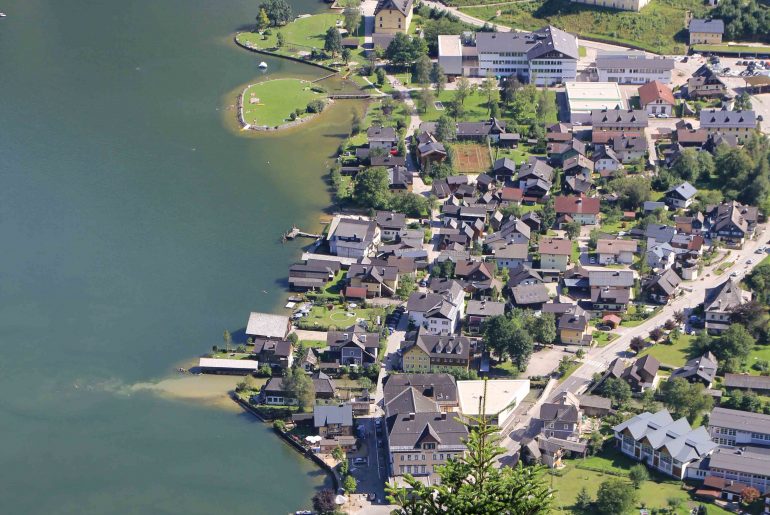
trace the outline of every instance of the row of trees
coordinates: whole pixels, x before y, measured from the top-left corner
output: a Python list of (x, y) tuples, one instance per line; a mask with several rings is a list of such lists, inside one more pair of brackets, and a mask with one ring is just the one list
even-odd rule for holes
[(359, 172), (356, 177), (353, 190), (353, 199), (359, 206), (381, 210), (391, 210), (403, 213), (411, 217), (422, 217), (427, 216), (431, 208), (431, 201), (424, 196), (412, 193), (390, 193), (388, 171), (382, 167), (372, 167)]

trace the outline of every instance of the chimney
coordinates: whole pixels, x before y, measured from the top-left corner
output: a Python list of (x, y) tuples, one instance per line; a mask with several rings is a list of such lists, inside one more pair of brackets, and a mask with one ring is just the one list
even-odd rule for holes
[(445, 420), (447, 419), (447, 415), (446, 412), (441, 412), (440, 417), (441, 420)]
[(414, 412), (410, 412), (408, 415), (408, 420), (414, 420), (415, 418), (415, 414)]

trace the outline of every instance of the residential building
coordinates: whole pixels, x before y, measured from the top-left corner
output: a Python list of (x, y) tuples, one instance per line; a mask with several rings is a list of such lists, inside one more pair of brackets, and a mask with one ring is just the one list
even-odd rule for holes
[(611, 148), (622, 163), (626, 164), (640, 161), (644, 158), (648, 151), (647, 140), (643, 137), (616, 137), (611, 139)]
[(524, 284), (512, 287), (511, 290), (512, 303), (517, 307), (538, 310), (542, 308), (543, 304), (547, 303), (550, 299), (548, 290), (544, 284), (539, 283), (525, 285)]
[(467, 421), (470, 417), (477, 418), (483, 416), (492, 424), (504, 429), (514, 420), (514, 410), (523, 402), (530, 390), (530, 380), (463, 380), (457, 381), (457, 387), (461, 414)]
[(756, 207), (742, 205), (736, 201), (732, 201), (721, 205), (707, 207), (707, 215), (709, 227), (709, 233), (710, 237), (731, 246), (742, 246), (744, 240), (753, 233), (757, 223), (758, 211)]
[(379, 335), (375, 332), (367, 332), (366, 329), (357, 324), (342, 331), (327, 331), (327, 342), (328, 356), (326, 359), (339, 364), (341, 366), (349, 366), (354, 365), (359, 367), (367, 366), (376, 362), (379, 348)]
[(685, 418), (674, 421), (667, 409), (654, 413), (644, 412), (613, 427), (616, 445), (624, 454), (657, 470), (681, 480), (685, 478), (690, 467), (697, 468), (699, 461), (712, 453), (717, 446), (711, 440), (707, 431), (701, 426), (693, 430)]
[(730, 111), (726, 109), (703, 109), (700, 113), (700, 124), (701, 128), (706, 129), (710, 136), (722, 135), (723, 136), (732, 136), (736, 138), (739, 144), (743, 143), (757, 127), (757, 121), (755, 112), (751, 110), (739, 111)]
[(591, 124), (594, 131), (641, 131), (648, 126), (648, 116), (646, 111), (637, 109), (625, 109), (616, 108), (612, 109), (591, 109)]
[(674, 218), (677, 232), (689, 235), (700, 235), (703, 231), (705, 219), (702, 213), (698, 212), (691, 216), (678, 216)]
[(565, 345), (579, 345), (590, 346), (591, 342), (591, 336), (589, 330), (590, 327), (586, 313), (583, 309), (576, 305), (568, 311), (564, 312), (561, 316), (557, 318), (557, 326), (560, 342)]
[(687, 94), (690, 99), (696, 99), (704, 97), (723, 97), (727, 92), (727, 87), (720, 77), (705, 65), (693, 74), (693, 77), (689, 78), (687, 82)]
[(371, 255), (380, 241), (380, 230), (375, 221), (364, 220), (353, 218), (344, 218), (338, 215), (333, 218), (328, 230), (327, 237), (331, 254), (342, 257), (358, 258)]
[(410, 319), (415, 325), (426, 327), (431, 334), (446, 335), (454, 333), (460, 320), (464, 317), (464, 290), (460, 284), (455, 281), (447, 291), (441, 294), (429, 292), (413, 292), (407, 302), (407, 309)]
[(578, 61), (578, 38), (550, 25), (533, 32), (480, 32), (471, 37), (457, 36), (439, 36), (439, 63), (448, 75), (461, 75), (473, 77), (485, 77), (488, 73), (494, 76), (513, 76), (526, 83), (535, 78), (537, 85), (551, 85), (576, 79)]
[(594, 170), (604, 177), (611, 176), (613, 172), (614, 172), (624, 167), (620, 159), (611, 146), (603, 145), (597, 145), (597, 148), (591, 158), (594, 163)]
[(441, 372), (468, 370), (470, 359), (470, 340), (466, 337), (453, 334), (443, 335), (430, 334), (425, 328), (420, 328), (414, 342), (406, 341), (401, 344), (403, 370), (408, 373)]
[(505, 303), (488, 300), (469, 300), (466, 309), (467, 324), (466, 327), (471, 333), (478, 333), (483, 323), (490, 317), (503, 315), (505, 312)]
[(578, 222), (582, 225), (594, 225), (598, 223), (598, 216), (600, 212), (600, 199), (596, 197), (587, 197), (583, 195), (568, 195), (566, 196), (559, 196), (555, 197), (554, 207), (557, 215), (569, 215), (573, 220)]
[(310, 259), (303, 263), (295, 264), (290, 266), (288, 281), (292, 290), (299, 291), (303, 291), (323, 288), (327, 282), (333, 280), (341, 268), (341, 263), (333, 261)]
[(608, 271), (596, 270), (592, 270), (588, 272), (588, 280), (590, 291), (592, 306), (593, 310), (614, 312), (619, 311), (625, 311), (627, 304), (631, 300), (633, 293), (632, 289), (634, 284), (634, 272), (630, 270), (612, 270)]
[(768, 395), (770, 392), (770, 376), (760, 376), (745, 374), (736, 374), (726, 373), (724, 379), (724, 386), (729, 389), (733, 389), (750, 390), (760, 395)]
[(257, 312), (251, 312), (248, 321), (245, 333), (247, 337), (254, 339), (260, 338), (262, 339), (285, 340), (291, 330), (291, 323), (288, 316), (279, 315)]
[(597, 246), (598, 260), (600, 264), (625, 264), (629, 265), (633, 263), (634, 257), (638, 247), (638, 243), (633, 240), (611, 239), (597, 239)]
[(546, 149), (551, 164), (555, 166), (560, 166), (571, 158), (579, 156), (584, 156), (587, 154), (586, 147), (586, 143), (574, 138), (565, 142), (549, 142)]
[(530, 156), (529, 160), (519, 168), (518, 175), (519, 188), (523, 191), (526, 197), (533, 197), (540, 198), (548, 194), (552, 186), (553, 176), (554, 170), (545, 161), (534, 156)]
[[(278, 377), (273, 377), (267, 381), (260, 392), (259, 397), (259, 402), (271, 405), (297, 405), (297, 400), (289, 390), (287, 390), (284, 378)], [(316, 399), (331, 399), (335, 397), (336, 390), (336, 386), (333, 380), (327, 375), (322, 372), (315, 372), (311, 376)]]
[(498, 268), (503, 268), (512, 269), (521, 266), (531, 266), (531, 258), (529, 255), (529, 242), (525, 243), (510, 243), (499, 247), (495, 247), (492, 251), (493, 256)]
[(654, 80), (639, 87), (638, 91), (640, 100), (641, 107), (651, 116), (673, 116), (673, 111), (676, 101), (670, 88), (660, 81)]
[(372, 125), (367, 131), (367, 137), (369, 144), (370, 154), (371, 150), (378, 149), (387, 153), (398, 144), (398, 136), (394, 127), (390, 127), (379, 125)]
[[(591, 121), (591, 112), (595, 110), (620, 108), (625, 109), (627, 105), (617, 83), (609, 81), (599, 82), (565, 82), (565, 90), (570, 123), (573, 124), (588, 125)], [(572, 136), (571, 126), (568, 135)], [(557, 141), (564, 141), (560, 137)]]
[(552, 401), (541, 404), (537, 421), (541, 426), (541, 433), (547, 437), (553, 437), (566, 440), (579, 438), (582, 425), (582, 413), (580, 409), (580, 403), (577, 397), (570, 392), (564, 392)]
[(313, 426), (320, 436), (331, 438), (339, 436), (353, 436), (353, 412), (351, 404), (342, 404), (338, 405), (316, 405), (313, 409)]
[(721, 44), (724, 31), (724, 22), (720, 19), (691, 19), (688, 26), (689, 40), (689, 45), (704, 44)]
[(657, 377), (657, 373), (660, 367), (660, 362), (654, 357), (650, 355), (645, 355), (635, 361), (628, 367), (624, 371), (621, 378), (627, 381), (631, 387), (632, 391), (639, 392), (643, 392), (648, 389), (656, 387)]
[[(387, 432), (387, 447), (390, 475), (397, 479), (405, 474), (426, 478), (429, 482), (436, 482), (436, 467), (445, 464), (449, 459), (462, 457), (466, 449), (464, 442), (468, 435), (466, 427), (451, 414), (441, 407), (436, 397), (451, 387), (451, 396), (457, 406), (457, 386), (448, 374), (397, 374), (389, 376), (383, 388), (384, 397), (385, 421), (384, 427)], [(432, 381), (429, 386), (424, 383), (414, 386), (411, 380), (419, 375), (422, 381)], [(447, 382), (442, 380), (442, 376), (448, 376)]]
[(492, 175), (495, 179), (501, 182), (512, 179), (515, 173), (516, 165), (512, 159), (505, 157), (497, 159), (493, 164)]
[(670, 84), (675, 59), (650, 55), (642, 51), (632, 51), (623, 52), (611, 52), (599, 51), (596, 61), (599, 82), (612, 82), (624, 84), (643, 84), (653, 81), (658, 81), (664, 84)]
[(666, 204), (675, 209), (684, 209), (689, 207), (694, 200), (698, 190), (688, 182), (686, 181), (671, 189), (665, 193), (665, 200)]
[(254, 347), (252, 352), (257, 358), (260, 363), (269, 365), (274, 368), (285, 370), (292, 366), (294, 349), (291, 341), (285, 340), (281, 340), (258, 338), (254, 340)]
[(696, 358), (688, 360), (685, 365), (673, 371), (669, 379), (670, 380), (678, 378), (684, 379), (691, 383), (699, 383), (703, 384), (705, 388), (710, 388), (717, 374), (718, 364), (717, 360), (711, 352), (708, 352)]
[(385, 399), (392, 399), (405, 390), (413, 389), (416, 393), (429, 399), (437, 404), (441, 411), (455, 412), (459, 406), (458, 394), (456, 382), (453, 376), (447, 373), (422, 373), (412, 374), (405, 373), (401, 374), (388, 374), (383, 381), (383, 394)]
[(351, 264), (346, 276), (349, 286), (356, 288), (366, 288), (366, 297), (381, 297), (385, 296), (389, 297), (395, 295), (398, 285), (399, 271), (397, 266), (378, 266), (371, 264)]
[(539, 240), (540, 266), (541, 269), (554, 269), (562, 272), (566, 271), (569, 264), (572, 251), (572, 242), (568, 239), (548, 238), (544, 237)]
[(397, 213), (390, 211), (377, 211), (375, 215), (375, 221), (380, 228), (382, 240), (389, 241), (398, 239), (406, 229), (406, 216), (402, 213)]
[(614, 9), (640, 12), (649, 2), (649, 0), (569, 0), (575, 3), (580, 3), (588, 5)]
[(673, 265), (676, 259), (677, 252), (671, 244), (666, 242), (661, 243), (657, 242), (648, 247), (645, 259), (650, 267), (655, 270), (667, 270)]
[(374, 11), (374, 33), (379, 34), (394, 34), (398, 32), (408, 33), (412, 17), (413, 5), (413, 0), (379, 0)]
[(676, 296), (681, 279), (677, 273), (673, 269), (669, 268), (662, 272), (651, 276), (649, 280), (645, 283), (644, 289), (649, 298), (655, 302), (666, 304)]
[(728, 279), (715, 287), (706, 289), (703, 306), (705, 314), (705, 327), (708, 332), (714, 334), (720, 334), (729, 327), (732, 316), (732, 310), (751, 299), (751, 293), (741, 289), (737, 281), (732, 279)]
[(419, 160), (421, 168), (425, 169), (430, 163), (439, 163), (443, 161), (447, 158), (447, 151), (443, 144), (437, 140), (433, 133), (424, 131), (417, 136), (417, 156)]

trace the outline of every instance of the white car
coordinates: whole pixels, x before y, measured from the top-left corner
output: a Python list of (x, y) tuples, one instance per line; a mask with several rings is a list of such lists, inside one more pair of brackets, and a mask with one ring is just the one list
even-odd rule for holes
[(747, 265), (749, 265), (753, 264), (753, 260), (752, 259), (748, 259), (746, 262)]

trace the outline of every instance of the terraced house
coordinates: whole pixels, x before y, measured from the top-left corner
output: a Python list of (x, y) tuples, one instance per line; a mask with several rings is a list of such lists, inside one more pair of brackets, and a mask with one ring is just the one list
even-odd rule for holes
[(444, 336), (429, 334), (423, 327), (418, 333), (414, 342), (403, 342), (401, 347), (403, 368), (405, 372), (445, 372), (455, 370), (467, 370), (470, 362), (470, 340), (466, 337), (452, 334)]

